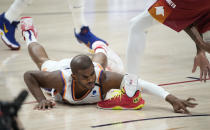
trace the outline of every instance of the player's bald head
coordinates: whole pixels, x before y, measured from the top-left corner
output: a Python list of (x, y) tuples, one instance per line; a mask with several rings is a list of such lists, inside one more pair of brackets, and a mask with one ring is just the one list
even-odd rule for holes
[(78, 72), (78, 70), (83, 70), (87, 69), (92, 65), (93, 65), (92, 61), (89, 56), (81, 54), (82, 55), (78, 55), (73, 58), (70, 65), (73, 75), (74, 74)]

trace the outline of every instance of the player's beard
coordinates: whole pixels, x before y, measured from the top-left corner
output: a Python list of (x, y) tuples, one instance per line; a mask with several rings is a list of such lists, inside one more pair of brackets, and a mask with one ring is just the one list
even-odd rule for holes
[(94, 83), (96, 82), (92, 82), (92, 84), (90, 86), (88, 82), (85, 84), (80, 81), (78, 81), (78, 85), (79, 85), (84, 88), (89, 90), (93, 89), (95, 84)]

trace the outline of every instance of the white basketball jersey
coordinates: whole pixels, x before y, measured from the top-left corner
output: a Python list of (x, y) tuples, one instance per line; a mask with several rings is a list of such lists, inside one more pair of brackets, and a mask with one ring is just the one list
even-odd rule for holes
[(96, 63), (94, 63), (93, 62), (96, 75), (96, 79), (95, 86), (92, 90), (90, 90), (82, 97), (80, 99), (76, 99), (75, 96), (75, 86), (76, 88), (74, 81), (71, 76), (72, 72), (70, 68), (62, 69), (61, 72), (61, 76), (64, 84), (63, 91), (62, 93), (59, 93), (55, 95), (56, 100), (59, 101), (63, 100), (69, 102), (71, 104), (85, 104), (96, 103), (102, 100), (102, 93), (101, 88), (103, 86), (99, 86), (103, 69), (100, 64)]

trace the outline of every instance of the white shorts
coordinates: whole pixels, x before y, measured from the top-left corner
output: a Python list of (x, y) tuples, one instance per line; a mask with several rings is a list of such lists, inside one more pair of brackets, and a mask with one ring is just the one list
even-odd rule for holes
[(46, 61), (42, 64), (41, 69), (43, 71), (49, 71), (49, 72), (53, 71), (60, 70), (68, 68), (70, 68), (70, 65), (72, 58), (68, 59), (63, 59), (59, 61), (49, 60)]

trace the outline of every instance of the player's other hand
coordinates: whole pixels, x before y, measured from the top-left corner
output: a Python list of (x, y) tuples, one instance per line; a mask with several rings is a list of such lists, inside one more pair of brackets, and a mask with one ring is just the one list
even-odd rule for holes
[(199, 52), (197, 55), (196, 55), (194, 59), (194, 63), (192, 71), (194, 73), (196, 70), (197, 66), (201, 67), (200, 68), (200, 81), (203, 81), (203, 79), (205, 83), (208, 77), (209, 79), (210, 77), (210, 65), (208, 60), (206, 56), (204, 51)]
[(47, 100), (45, 99), (43, 100), (36, 105), (34, 109), (41, 110), (51, 109), (52, 108), (56, 105), (54, 101), (50, 100)]

